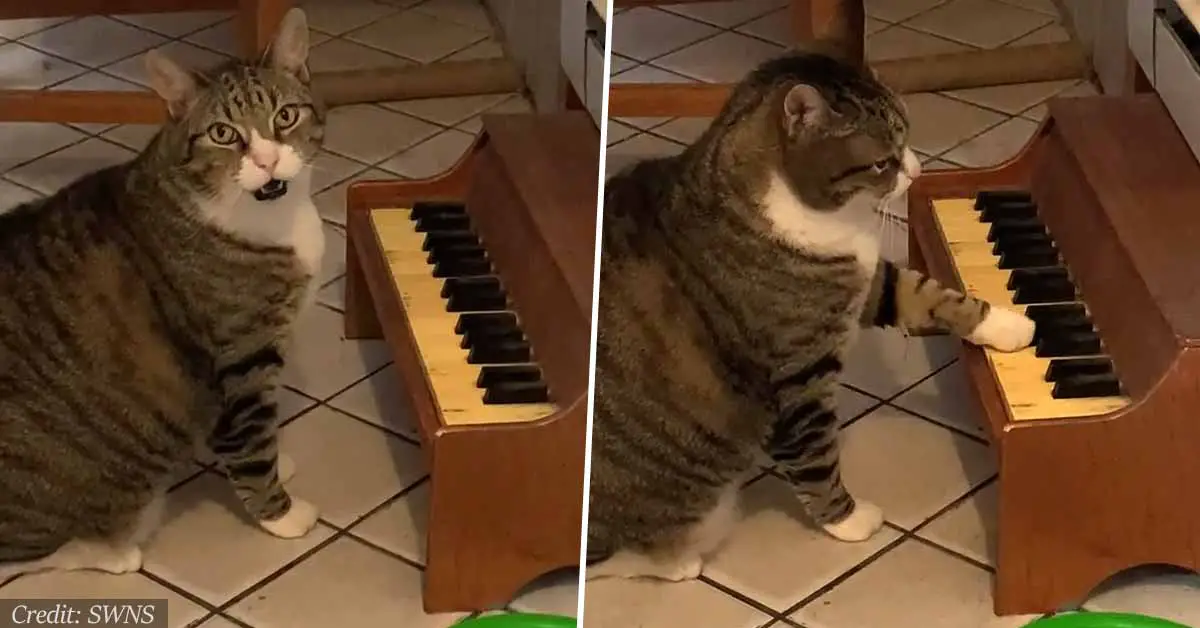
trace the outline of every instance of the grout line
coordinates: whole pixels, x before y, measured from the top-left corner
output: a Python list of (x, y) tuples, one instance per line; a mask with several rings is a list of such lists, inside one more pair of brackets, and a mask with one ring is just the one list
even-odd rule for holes
[[(752, 598), (730, 587), (719, 582), (708, 576), (702, 574), (698, 578), (699, 581), (716, 590), (766, 615), (773, 620), (781, 619), (782, 615), (767, 605)], [(772, 621), (767, 624), (769, 625), (776, 622)]]
[(782, 616), (790, 616), (822, 597), (847, 580), (866, 568), (897, 547), (906, 540), (904, 536), (901, 536), (886, 544), (870, 556), (831, 580), (821, 587), (781, 613)]

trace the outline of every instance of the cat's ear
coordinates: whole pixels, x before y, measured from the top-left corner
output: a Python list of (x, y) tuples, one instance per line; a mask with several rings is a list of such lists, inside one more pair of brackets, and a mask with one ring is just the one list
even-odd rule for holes
[(817, 88), (807, 84), (796, 84), (791, 87), (785, 96), (783, 110), (785, 128), (792, 137), (811, 130), (824, 127), (829, 124), (832, 113), (830, 106)]
[(145, 54), (144, 63), (152, 89), (166, 102), (169, 115), (174, 119), (181, 118), (195, 99), (197, 91), (197, 80), (194, 74), (174, 61), (157, 49), (152, 49)]
[(303, 10), (299, 8), (292, 8), (285, 15), (281, 21), (276, 36), (269, 49), (270, 61), (274, 68), (293, 74), (306, 84), (310, 79), (307, 67), (307, 60), (309, 52), (309, 33), (306, 16)]

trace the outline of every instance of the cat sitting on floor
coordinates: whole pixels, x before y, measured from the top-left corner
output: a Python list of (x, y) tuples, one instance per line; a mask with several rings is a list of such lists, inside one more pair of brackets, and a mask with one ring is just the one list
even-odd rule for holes
[(278, 453), (275, 391), (297, 315), (311, 298), (324, 247), (320, 218), (310, 198), (311, 167), (324, 135), (325, 113), (307, 86), (308, 30), (304, 14), (296, 8), (286, 15), (267, 56), (259, 63), (232, 61), (207, 73), (190, 72), (154, 50), (145, 56), (151, 86), (166, 102), (170, 118), (141, 154), (131, 161), (86, 175), (49, 197), (24, 204), (0, 216), (0, 581), (33, 571), (91, 569), (121, 574), (141, 568), (143, 545), (161, 513), (163, 497), (174, 472), (193, 459), (198, 445), (211, 451), (219, 469), (227, 475), (250, 516), (268, 533), (289, 539), (307, 534), (319, 519), (315, 506), (290, 496), (282, 485), (293, 465)]
[(588, 530), (588, 578), (644, 576), (676, 581), (696, 578), (735, 522), (738, 490), (765, 450), (789, 483), (814, 524), (836, 539), (849, 542), (868, 540), (885, 520), (879, 507), (852, 497), (840, 472), (835, 392), (844, 357), (860, 326), (943, 329), (975, 343), (1011, 352), (1031, 343), (1035, 324), (1024, 315), (984, 303), (880, 258), (881, 204), (903, 193), (921, 168), (908, 143), (908, 122), (901, 102), (868, 72), (826, 55), (795, 53), (765, 63), (740, 83), (711, 127), (680, 155), (639, 162), (607, 181), (604, 203)]

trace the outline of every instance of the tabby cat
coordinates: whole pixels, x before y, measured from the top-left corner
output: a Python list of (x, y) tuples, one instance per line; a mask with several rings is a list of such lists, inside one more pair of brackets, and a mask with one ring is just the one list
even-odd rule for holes
[(883, 525), (879, 507), (853, 497), (842, 483), (834, 392), (848, 347), (862, 325), (915, 330), (939, 328), (980, 344), (1011, 352), (1031, 343), (1035, 325), (1026, 317), (945, 288), (929, 278), (880, 259), (880, 204), (905, 191), (921, 167), (907, 144), (909, 126), (901, 102), (870, 74), (827, 55), (797, 52), (765, 63), (740, 83), (711, 127), (679, 156), (641, 161), (610, 179), (605, 188), (588, 541), (588, 578), (645, 576), (677, 581), (696, 577), (735, 521), (738, 489), (766, 452), (789, 482), (813, 523), (840, 541), (865, 541)]
[(259, 64), (234, 61), (202, 74), (186, 70), (154, 50), (145, 57), (151, 87), (166, 101), (169, 119), (143, 152), (131, 161), (84, 176), (50, 197), (21, 205), (0, 216), (0, 580), (32, 571), (90, 569), (119, 573), (138, 569), (170, 478), (204, 446), (231, 482), (249, 514), (267, 532), (286, 539), (307, 534), (319, 517), (313, 505), (291, 497), (281, 484), (292, 465), (277, 453), (275, 390), (297, 314), (310, 297), (325, 243), (320, 218), (310, 198), (311, 164), (324, 137), (324, 111), (307, 86), (308, 29), (303, 12), (288, 12), (268, 53)]

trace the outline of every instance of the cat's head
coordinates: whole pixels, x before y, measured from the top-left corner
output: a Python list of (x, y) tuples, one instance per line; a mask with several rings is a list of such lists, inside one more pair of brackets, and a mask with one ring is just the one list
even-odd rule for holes
[(258, 190), (272, 180), (287, 181), (297, 177), (317, 154), (324, 136), (324, 110), (310, 90), (307, 64), (309, 37), (305, 15), (299, 8), (287, 12), (270, 47), (259, 62), (232, 61), (205, 72), (188, 70), (158, 51), (147, 52), (145, 63), (152, 88), (166, 101), (169, 117), (160, 136), (161, 151), (167, 152), (173, 171), (186, 177), (186, 185), (205, 197)]
[(758, 70), (759, 80), (770, 80), (774, 85), (770, 106), (782, 147), (780, 171), (805, 206), (820, 211), (832, 212), (852, 207), (873, 207), (882, 201), (903, 193), (920, 172), (920, 162), (909, 147), (909, 125), (903, 102), (869, 70), (845, 63), (832, 56), (822, 54), (796, 53), (767, 63)]

